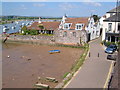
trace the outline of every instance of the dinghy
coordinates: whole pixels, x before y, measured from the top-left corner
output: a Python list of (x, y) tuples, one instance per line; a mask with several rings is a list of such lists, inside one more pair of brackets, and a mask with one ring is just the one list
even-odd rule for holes
[(52, 50), (48, 51), (50, 54), (55, 53), (60, 53), (60, 50)]

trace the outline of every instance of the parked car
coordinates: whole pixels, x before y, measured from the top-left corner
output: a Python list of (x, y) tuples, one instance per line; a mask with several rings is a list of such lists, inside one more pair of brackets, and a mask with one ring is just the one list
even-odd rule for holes
[(107, 55), (107, 59), (112, 60), (116, 60), (117, 59), (117, 55)]
[(105, 51), (107, 53), (111, 54), (117, 50), (117, 46), (115, 45), (111, 45), (107, 47)]

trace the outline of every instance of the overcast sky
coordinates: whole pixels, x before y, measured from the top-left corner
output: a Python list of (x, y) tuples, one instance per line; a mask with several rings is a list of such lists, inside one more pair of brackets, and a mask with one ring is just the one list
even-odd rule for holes
[[(5, 1), (3, 2), (2, 3), (2, 15), (12, 15), (29, 16), (51, 16), (56, 17), (63, 16), (66, 12), (67, 16), (76, 16), (80, 17), (89, 16), (92, 14), (96, 14), (100, 16), (102, 16), (108, 11), (114, 8), (116, 4), (115, 2), (46, 2), (45, 3), (46, 0), (42, 0), (43, 1), (45, 2), (43, 2), (7, 2), (8, 0), (3, 0)], [(41, 0), (36, 0), (37, 1), (41, 1)], [(92, 0), (88, 0), (86, 1), (90, 1)], [(36, 1), (35, 0), (32, 0), (32, 1)], [(10, 1), (11, 1), (13, 0), (9, 0)], [(15, 0), (18, 1), (20, 0)]]

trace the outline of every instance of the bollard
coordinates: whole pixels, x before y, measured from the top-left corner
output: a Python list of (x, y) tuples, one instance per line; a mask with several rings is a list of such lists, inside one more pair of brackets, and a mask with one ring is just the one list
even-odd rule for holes
[(89, 58), (90, 56), (90, 51), (89, 53)]
[(99, 54), (98, 52), (98, 56), (99, 58)]

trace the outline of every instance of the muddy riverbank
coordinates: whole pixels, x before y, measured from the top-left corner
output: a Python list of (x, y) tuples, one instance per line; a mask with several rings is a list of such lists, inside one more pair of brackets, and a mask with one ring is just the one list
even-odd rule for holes
[[(2, 54), (2, 76), (3, 82), (2, 84), (3, 88), (33, 88), (35, 83), (40, 82), (47, 84), (51, 87), (55, 87), (56, 85), (63, 80), (63, 77), (65, 73), (70, 71), (71, 69), (71, 68), (80, 57), (80, 56), (83, 52), (83, 49), (79, 48), (60, 47), (51, 46), (43, 45), (36, 45), (11, 43), (5, 43), (7, 44), (3, 44), (2, 51), (3, 51)], [(55, 83), (42, 80), (39, 81), (39, 78), (43, 79), (46, 77), (52, 77), (57, 79), (58, 81), (58, 83)], [(53, 49), (57, 49), (61, 51), (61, 53), (51, 54), (48, 53), (49, 50), (55, 50)]]

